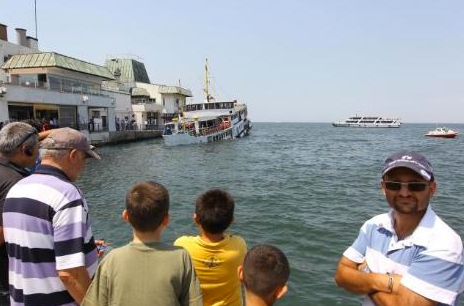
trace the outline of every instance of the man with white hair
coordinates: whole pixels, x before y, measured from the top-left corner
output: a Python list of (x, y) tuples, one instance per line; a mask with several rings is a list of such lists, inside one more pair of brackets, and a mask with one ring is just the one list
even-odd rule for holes
[(83, 171), (87, 157), (101, 159), (93, 150), (85, 135), (70, 128), (54, 129), (42, 143), (41, 162), (35, 173), (21, 180), (11, 188), (6, 198), (3, 213), (4, 225), (3, 229), (10, 263), (9, 268), (10, 301), (12, 305), (76, 305), (81, 302), (97, 266), (97, 249), (92, 234), (86, 201), (81, 191), (73, 184)]
[[(34, 165), (38, 154), (38, 149), (39, 141), (37, 131), (31, 125), (20, 122), (15, 122), (5, 125), (0, 132), (0, 214), (2, 212), (6, 195), (12, 186), (21, 179), (29, 175), (29, 172), (25, 169)], [(3, 220), (0, 215), (0, 305), (9, 305), (8, 298), (8, 258), (4, 242), (3, 231)]]

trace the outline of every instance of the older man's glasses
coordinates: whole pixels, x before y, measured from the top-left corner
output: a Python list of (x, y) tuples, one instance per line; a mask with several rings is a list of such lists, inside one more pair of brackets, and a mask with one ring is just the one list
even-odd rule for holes
[(424, 191), (430, 183), (426, 182), (411, 182), (405, 183), (393, 181), (384, 181), (383, 183), (386, 189), (392, 191), (399, 191), (403, 185), (407, 187), (409, 191), (417, 192)]
[(23, 140), (16, 146), (18, 147), (22, 146), (26, 141), (34, 135), (38, 135), (38, 133), (34, 130), (35, 131), (31, 132), (24, 137)]

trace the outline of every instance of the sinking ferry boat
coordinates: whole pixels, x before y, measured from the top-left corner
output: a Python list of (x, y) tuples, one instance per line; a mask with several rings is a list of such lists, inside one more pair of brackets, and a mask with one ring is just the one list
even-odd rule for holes
[(170, 122), (165, 124), (163, 135), (164, 143), (169, 146), (211, 142), (244, 137), (250, 134), (252, 128), (252, 124), (248, 117), (248, 113), (246, 104), (239, 104), (236, 100), (220, 102), (215, 100), (209, 91), (209, 82), (207, 61), (206, 60), (205, 71), (205, 100), (203, 103), (191, 104), (187, 104), (183, 112), (176, 117)]

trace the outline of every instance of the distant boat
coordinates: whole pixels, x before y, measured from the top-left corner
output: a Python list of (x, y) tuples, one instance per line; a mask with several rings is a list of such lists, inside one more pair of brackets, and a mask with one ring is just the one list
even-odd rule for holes
[(333, 122), (332, 125), (335, 127), (353, 127), (374, 128), (397, 128), (401, 126), (401, 120), (398, 118), (385, 118), (377, 116), (354, 116), (342, 121)]
[(445, 127), (437, 127), (435, 130), (431, 131), (430, 131), (424, 136), (431, 137), (450, 138), (454, 138), (459, 135), (458, 134), (457, 132), (452, 130)]

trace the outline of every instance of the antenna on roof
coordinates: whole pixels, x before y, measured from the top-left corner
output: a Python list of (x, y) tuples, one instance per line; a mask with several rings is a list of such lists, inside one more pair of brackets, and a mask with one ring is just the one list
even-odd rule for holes
[(129, 53), (125, 53), (127, 54), (106, 54), (106, 58), (107, 60), (116, 59), (128, 59), (132, 60), (143, 61), (143, 58), (135, 54)]
[(35, 18), (35, 38), (38, 39), (37, 23), (37, 9), (36, 0), (34, 0), (34, 4)]

